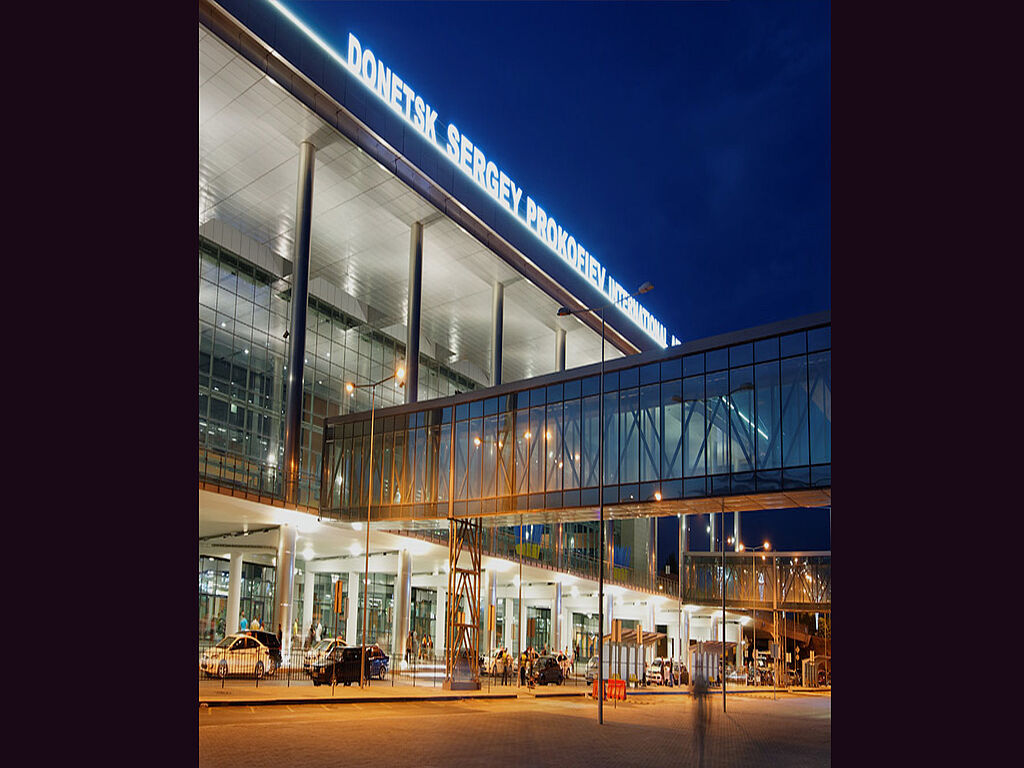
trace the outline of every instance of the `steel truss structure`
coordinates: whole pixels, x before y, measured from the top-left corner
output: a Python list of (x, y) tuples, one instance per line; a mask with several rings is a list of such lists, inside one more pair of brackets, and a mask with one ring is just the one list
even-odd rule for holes
[[(472, 519), (449, 519), (449, 553), (448, 598), (446, 609), (446, 672), (444, 689), (478, 689), (480, 685), (479, 646), (480, 624), (480, 581), (482, 550), (482, 522), (478, 517)], [(466, 553), (469, 557), (469, 567), (463, 567), (460, 563)]]

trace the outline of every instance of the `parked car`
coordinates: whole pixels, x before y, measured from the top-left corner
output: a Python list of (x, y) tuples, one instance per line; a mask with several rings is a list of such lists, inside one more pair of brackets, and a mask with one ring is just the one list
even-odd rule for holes
[(561, 685), (564, 679), (563, 673), (556, 657), (552, 655), (545, 655), (536, 659), (533, 664), (533, 669), (532, 678), (535, 684), (544, 685), (551, 683)]
[(592, 656), (587, 664), (585, 675), (587, 685), (592, 685), (594, 681), (598, 676), (598, 656)]
[[(329, 684), (333, 682), (349, 686), (354, 682), (360, 682), (360, 674), (361, 648), (357, 646), (345, 646), (336, 644), (330, 651), (314, 658), (308, 671), (314, 685)], [(371, 659), (368, 653), (365, 662), (364, 675), (367, 679), (371, 679)]]
[(664, 684), (664, 667), (663, 669), (664, 660), (659, 657), (653, 660), (652, 663), (647, 666), (645, 676), (645, 682), (648, 684)]
[(388, 669), (390, 658), (380, 647), (375, 644), (367, 647), (366, 655), (370, 663), (370, 668), (369, 677), (382, 680), (385, 679)]
[(280, 667), (282, 662), (281, 642), (277, 637), (275, 633), (263, 630), (245, 630), (244, 633), (257, 639), (269, 649), (271, 658), (274, 662), (274, 668), (267, 668), (267, 674), (273, 674), (277, 667)]
[(200, 668), (208, 676), (215, 675), (224, 679), (230, 675), (251, 675), (261, 679), (266, 674), (272, 674), (277, 666), (270, 649), (257, 638), (247, 633), (240, 633), (227, 636), (211, 648), (203, 652), (200, 662)]
[(345, 647), (346, 643), (339, 637), (334, 638), (325, 638), (316, 643), (304, 653), (303, 669), (308, 673), (313, 663), (317, 660), (322, 660), (336, 647)]

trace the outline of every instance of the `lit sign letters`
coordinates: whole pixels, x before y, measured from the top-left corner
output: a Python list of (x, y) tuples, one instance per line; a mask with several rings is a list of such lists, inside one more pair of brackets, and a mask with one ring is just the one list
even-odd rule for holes
[[(481, 189), (512, 215), (570, 267), (605, 296), (650, 337), (662, 346), (666, 346), (666, 329), (630, 292), (617, 283), (593, 254), (518, 184), (454, 123), (449, 123), (443, 131), (438, 127), (438, 113), (412, 86), (352, 34), (348, 36), (347, 58), (342, 58), (277, 0), (268, 0), (338, 62), (343, 65), (397, 115), (416, 130)], [(673, 335), (672, 345), (680, 343)], [(445, 143), (441, 144), (438, 134), (442, 136)]]

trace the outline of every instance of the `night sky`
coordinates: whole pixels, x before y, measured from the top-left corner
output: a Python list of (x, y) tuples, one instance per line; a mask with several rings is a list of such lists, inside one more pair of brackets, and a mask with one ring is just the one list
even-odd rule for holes
[[(542, 3), (283, 2), (344, 57), (350, 30), (438, 110), (439, 141), (444, 146), (443, 127), (451, 120), (587, 246), (625, 287), (633, 288), (648, 279), (656, 286), (641, 301), (674, 335), (685, 341), (830, 309), (830, 11), (828, 2)], [(829, 512), (805, 510), (789, 514), (749, 513), (744, 516), (744, 543), (770, 538), (775, 549), (830, 549)], [(677, 544), (675, 518), (659, 526), (659, 564)], [(706, 518), (697, 518), (691, 548), (707, 547)]]

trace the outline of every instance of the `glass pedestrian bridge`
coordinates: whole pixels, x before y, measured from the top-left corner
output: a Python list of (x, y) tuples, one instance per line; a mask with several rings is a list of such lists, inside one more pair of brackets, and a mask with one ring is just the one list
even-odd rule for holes
[[(342, 521), (370, 521), (380, 527), (429, 530), (439, 528), (443, 521), (479, 519), (485, 528), (526, 524), (595, 521), (602, 501), (606, 520), (831, 505), (831, 376), (830, 311), (608, 361), (602, 385), (600, 363), (439, 399), (378, 409), (372, 413), (352, 413), (325, 419), (318, 506), (322, 517)], [(599, 428), (604, 438), (603, 500), (599, 494)]]

